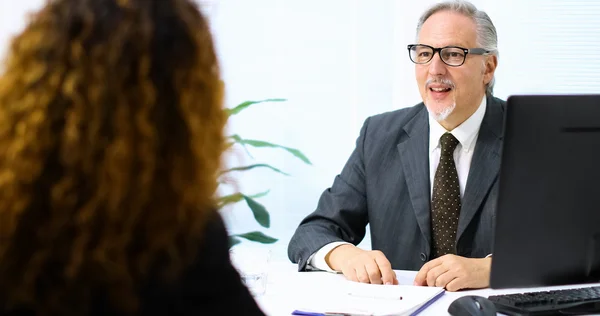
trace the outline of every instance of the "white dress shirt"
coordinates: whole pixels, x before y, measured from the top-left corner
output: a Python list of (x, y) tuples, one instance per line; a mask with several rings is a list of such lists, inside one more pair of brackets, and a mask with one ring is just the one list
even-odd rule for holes
[[(429, 142), (430, 186), (430, 194), (432, 194), (434, 178), (439, 162), (441, 149), (439, 142), (441, 136), (446, 132), (450, 132), (459, 142), (454, 152), (454, 158), (459, 180), (461, 199), (464, 195), (467, 180), (479, 130), (485, 114), (487, 103), (485, 95), (477, 110), (465, 121), (460, 125), (451, 131), (448, 131), (429, 114)], [(309, 259), (307, 268), (312, 269), (336, 272), (326, 263), (325, 258), (328, 253), (339, 245), (348, 244), (347, 242), (334, 242), (326, 245), (313, 254)]]

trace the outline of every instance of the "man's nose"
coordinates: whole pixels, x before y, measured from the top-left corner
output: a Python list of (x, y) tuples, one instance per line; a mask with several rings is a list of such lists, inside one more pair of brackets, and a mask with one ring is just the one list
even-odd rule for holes
[(429, 74), (433, 76), (436, 76), (445, 75), (447, 70), (447, 66), (441, 59), (439, 52), (435, 54), (430, 62), (429, 67)]

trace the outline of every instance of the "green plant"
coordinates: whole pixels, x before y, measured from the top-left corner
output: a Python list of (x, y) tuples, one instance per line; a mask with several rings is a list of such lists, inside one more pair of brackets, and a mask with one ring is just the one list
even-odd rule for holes
[[(219, 197), (218, 202), (218, 208), (221, 209), (227, 205), (244, 201), (251, 211), (257, 223), (264, 228), (270, 228), (270, 215), (266, 208), (255, 199), (268, 195), (269, 191), (265, 192), (249, 195), (239, 192)], [(285, 150), (308, 165), (312, 163), (300, 150), (260, 140), (245, 139), (236, 134), (228, 136), (227, 149), (236, 146), (241, 146), (249, 157), (252, 157), (247, 147), (266, 148), (273, 148)], [(274, 243), (278, 240), (259, 231), (246, 232), (248, 233), (229, 235), (231, 247), (241, 242), (241, 238), (251, 241), (266, 244)], [(224, 177), (228, 174), (234, 172), (241, 172), (259, 168), (265, 168), (277, 173), (288, 176), (285, 172), (266, 163), (258, 163), (247, 165), (234, 167), (221, 172), (220, 177), (220, 184), (226, 184)], [(251, 106), (256, 104), (268, 102), (282, 102), (286, 99), (266, 99), (257, 101), (246, 101), (233, 108), (225, 109), (228, 118), (241, 112)]]

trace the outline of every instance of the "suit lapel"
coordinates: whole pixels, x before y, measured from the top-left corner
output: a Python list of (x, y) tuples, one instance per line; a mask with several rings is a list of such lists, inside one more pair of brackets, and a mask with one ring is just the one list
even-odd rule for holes
[(488, 97), (486, 113), (482, 122), (474, 151), (463, 200), (457, 231), (457, 241), (461, 236), (476, 213), (494, 181), (497, 178), (500, 166), (500, 153), (502, 141), (502, 128), (504, 112), (501, 105), (496, 102), (492, 97)]
[(411, 201), (416, 217), (418, 224), (425, 239), (429, 245), (431, 239), (430, 216), (430, 195), (429, 172), (429, 155), (428, 151), (429, 137), (429, 129), (427, 112), (424, 105), (421, 110), (414, 116), (412, 120), (405, 125), (404, 132), (397, 147), (404, 172), (406, 183)]

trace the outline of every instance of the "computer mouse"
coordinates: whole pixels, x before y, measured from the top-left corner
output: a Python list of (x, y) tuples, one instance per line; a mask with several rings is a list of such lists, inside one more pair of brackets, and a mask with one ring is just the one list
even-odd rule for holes
[(453, 301), (450, 305), (448, 309), (448, 313), (454, 316), (493, 316), (497, 315), (497, 311), (494, 305), (491, 301), (484, 297), (478, 296), (463, 296)]

